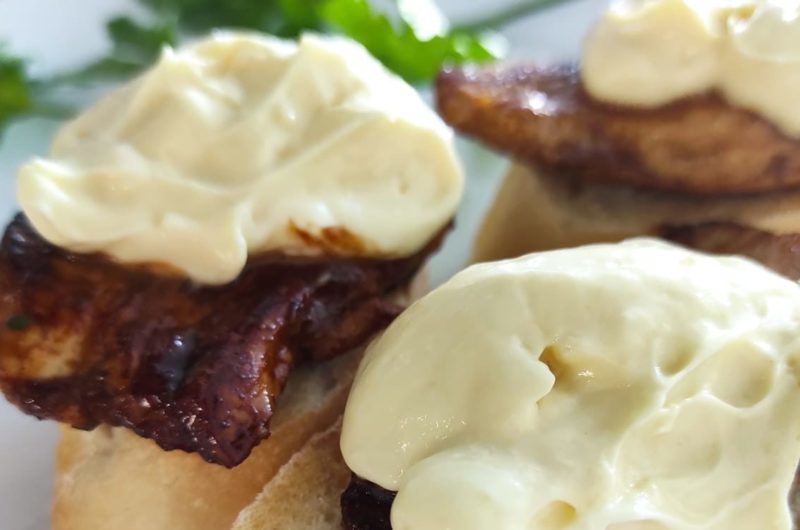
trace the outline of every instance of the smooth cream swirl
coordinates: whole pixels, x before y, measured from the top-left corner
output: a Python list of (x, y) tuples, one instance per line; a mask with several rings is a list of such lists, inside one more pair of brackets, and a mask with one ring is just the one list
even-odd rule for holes
[(371, 346), (359, 371), (346, 410), (342, 439), (343, 456), (355, 474), (398, 492), (391, 515), (394, 530), (790, 530), (792, 525), (787, 499), (800, 455), (800, 286), (742, 258), (715, 258), (646, 239), (615, 245), (601, 245), (530, 255), (516, 260), (472, 266), (411, 307)]
[(77, 251), (102, 251), (123, 262), (158, 262), (174, 266), (200, 282), (223, 283), (236, 278), (251, 253), (275, 250), (292, 254), (332, 254), (386, 257), (405, 256), (418, 250), (453, 217), (462, 193), (463, 175), (454, 151), (452, 131), (428, 108), (414, 89), (387, 71), (357, 43), (338, 38), (307, 35), (298, 43), (250, 34), (222, 33), (178, 51), (166, 49), (156, 67), (109, 96), (68, 125), (58, 135), (49, 158), (33, 160), (19, 170), (18, 200), (38, 231), (52, 243)]
[(616, 104), (644, 107), (653, 107), (716, 89), (732, 103), (760, 114), (790, 136), (800, 137), (800, 106), (796, 102), (800, 81), (800, 4), (795, 0), (616, 0), (585, 42), (582, 64), (582, 79), (589, 93), (600, 100)]

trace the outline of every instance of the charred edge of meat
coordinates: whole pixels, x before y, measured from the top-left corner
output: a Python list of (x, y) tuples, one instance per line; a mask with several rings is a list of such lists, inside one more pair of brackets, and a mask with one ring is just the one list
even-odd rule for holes
[(370, 482), (353, 475), (350, 484), (341, 497), (341, 503), (343, 526), (344, 530), (391, 530), (390, 514), (392, 505), (396, 496), (395, 492), (388, 491)]
[(225, 286), (201, 286), (183, 278), (158, 275), (142, 268), (119, 265), (100, 255), (79, 255), (51, 246), (38, 235), (22, 215), (8, 226), (0, 250), (0, 386), (10, 401), (25, 412), (42, 419), (55, 419), (85, 430), (103, 424), (129, 428), (141, 436), (153, 439), (163, 449), (197, 452), (209, 462), (232, 467), (242, 462), (259, 442), (269, 435), (269, 423), (291, 368), (298, 362), (327, 359), (353, 349), (390, 323), (400, 309), (388, 301), (388, 294), (408, 284), (425, 260), (440, 245), (444, 231), (415, 256), (393, 260), (319, 258), (315, 259), (265, 255), (251, 262), (236, 280)]

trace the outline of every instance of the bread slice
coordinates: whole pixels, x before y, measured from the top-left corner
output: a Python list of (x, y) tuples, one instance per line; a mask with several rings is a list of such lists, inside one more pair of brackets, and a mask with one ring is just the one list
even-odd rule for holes
[[(357, 351), (330, 362), (304, 366), (292, 373), (272, 423), (272, 436), (258, 446), (244, 463), (232, 470), (206, 463), (198, 456), (177, 451), (164, 452), (154, 442), (139, 437), (124, 429), (103, 427), (90, 432), (85, 432), (63, 427), (56, 457), (56, 474), (52, 522), (52, 530), (228, 530), (238, 515), (278, 473), (287, 461), (315, 435), (328, 430), (342, 414), (353, 378), (363, 352)], [(421, 273), (406, 291), (397, 295), (398, 301), (405, 304), (425, 293), (427, 286), (425, 274)]]
[(152, 442), (119, 428), (102, 428), (86, 433), (64, 427), (56, 458), (57, 474), (52, 521), (53, 530), (142, 530), (219, 530), (229, 528), (238, 514), (278, 472), (284, 463), (316, 433), (326, 429), (342, 412), (352, 378), (360, 358), (359, 352), (335, 361), (301, 369), (293, 374), (275, 418), (272, 437), (260, 444), (243, 464), (232, 470), (206, 463), (197, 455), (178, 452), (164, 452)]
[(315, 530), (342, 530), (340, 496), (349, 483), (351, 474), (344, 461), (339, 447), (341, 420), (326, 431), (315, 436), (286, 464), (249, 507), (242, 511), (232, 530), (283, 530), (292, 529)]
[(488, 261), (519, 256), (530, 252), (577, 246), (602, 242), (614, 242), (638, 236), (657, 235), (662, 225), (694, 224), (713, 221), (730, 221), (779, 234), (800, 232), (800, 191), (783, 192), (741, 196), (702, 197), (650, 191), (618, 186), (579, 184), (515, 163), (509, 171), (479, 231), (473, 250), (473, 261)]

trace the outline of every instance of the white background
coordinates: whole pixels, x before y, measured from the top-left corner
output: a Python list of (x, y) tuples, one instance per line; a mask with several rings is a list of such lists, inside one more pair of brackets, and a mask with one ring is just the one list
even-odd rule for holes
[[(10, 43), (12, 50), (30, 58), (37, 72), (50, 72), (80, 64), (101, 54), (108, 45), (102, 23), (111, 15), (136, 12), (128, 0), (0, 0), (0, 40)], [(52, 456), (56, 433), (55, 425), (35, 421), (18, 413), (0, 397), (0, 530), (43, 530), (47, 528), (52, 476)], [(605, 4), (606, 0), (577, 0), (568, 5), (555, 8), (507, 27), (504, 31), (511, 45), (511, 58), (534, 58), (548, 61), (574, 59), (579, 53), (581, 38)], [(434, 281), (442, 281), (465, 263), (473, 232), (490, 199), (503, 167), (502, 160), (461, 141), (460, 148), (469, 176), (469, 189), (457, 222), (457, 229), (434, 265)], [(44, 154), (56, 124), (38, 119), (13, 125), (0, 142), (0, 222), (4, 223), (16, 209), (13, 190), (15, 169), (29, 157)], [(453, 21), (468, 20), (477, 15), (512, 5), (510, 0), (440, 0), (439, 4)]]

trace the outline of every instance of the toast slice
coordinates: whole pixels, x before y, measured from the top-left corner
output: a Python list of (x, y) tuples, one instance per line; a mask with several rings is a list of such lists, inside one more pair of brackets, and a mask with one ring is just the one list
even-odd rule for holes
[(121, 428), (100, 428), (90, 433), (64, 427), (56, 458), (57, 474), (52, 520), (53, 530), (142, 530), (218, 530), (230, 528), (238, 514), (279, 471), (285, 462), (315, 434), (328, 428), (342, 412), (351, 382), (360, 358), (360, 351), (334, 361), (300, 369), (293, 374), (274, 421), (272, 436), (257, 447), (245, 462), (232, 470), (207, 463), (195, 454), (162, 451), (154, 442), (139, 437)]
[(480, 229), (474, 245), (473, 260), (481, 262), (516, 257), (532, 252), (607, 242), (615, 242), (638, 236), (658, 236), (664, 225), (693, 225), (712, 222), (736, 223), (778, 235), (800, 232), (800, 192), (794, 191), (737, 196), (707, 197), (642, 190), (629, 187), (579, 183), (516, 163), (508, 172)]
[(233, 530), (283, 530), (292, 529), (315, 530), (342, 530), (340, 496), (350, 481), (351, 473), (344, 462), (339, 445), (341, 424), (340, 420), (325, 432), (315, 435), (279, 472), (257, 497), (253, 503), (242, 511), (233, 526)]

